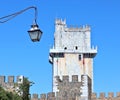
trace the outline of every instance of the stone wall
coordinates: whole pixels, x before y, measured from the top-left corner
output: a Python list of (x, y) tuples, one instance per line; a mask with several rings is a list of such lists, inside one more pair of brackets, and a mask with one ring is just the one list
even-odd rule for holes
[[(58, 84), (59, 92), (55, 93), (54, 92), (50, 92), (46, 94), (32, 94), (30, 98), (32, 99), (30, 100), (120, 100), (120, 92), (117, 92), (115, 95), (113, 92), (107, 93), (109, 94), (101, 93), (99, 94), (95, 93), (91, 93), (91, 79), (86, 75), (82, 75), (81, 77), (82, 81), (80, 83), (78, 80), (78, 75), (73, 75), (72, 77), (72, 81), (69, 80), (69, 76), (65, 75), (67, 76), (63, 76), (62, 81), (59, 77), (59, 76), (56, 77), (58, 82)], [(0, 86), (1, 86), (5, 89), (9, 91), (13, 91), (14, 89), (18, 89), (14, 87), (15, 85), (13, 84), (17, 83), (20, 83), (22, 77), (20, 76), (19, 75), (16, 79), (14, 76), (8, 76), (7, 79), (7, 81), (5, 76), (0, 76)], [(84, 99), (82, 96), (82, 95), (86, 97)]]
[(19, 83), (23, 81), (24, 76), (21, 75), (16, 77), (14, 76), (7, 76), (9, 77), (4, 76), (0, 76), (0, 85), (5, 84), (3, 83), (7, 84), (14, 83)]
[(58, 87), (59, 91), (56, 95), (56, 98), (59, 100), (69, 100), (71, 97), (71, 99), (75, 99), (75, 98), (80, 96), (81, 92), (80, 88), (82, 83), (78, 81), (78, 75), (73, 75), (72, 77), (72, 81), (69, 81), (69, 76), (63, 76), (62, 80), (59, 80), (59, 76), (58, 79), (59, 83), (58, 81)]
[[(19, 91), (19, 83), (20, 85), (23, 81), (23, 78), (25, 77), (21, 76), (16, 76), (18, 77), (10, 76), (6, 77), (4, 76), (0, 76), (0, 86), (5, 90), (11, 92), (15, 92), (19, 94), (17, 95), (22, 95), (22, 91)], [(16, 80), (16, 81), (15, 82), (15, 80)]]
[(72, 75), (72, 81), (69, 80), (69, 76), (65, 75), (67, 76), (63, 76), (61, 81), (60, 77), (59, 79), (59, 76), (56, 76), (56, 80), (58, 81), (58, 89), (59, 91), (55, 93), (53, 92), (51, 92), (47, 94), (42, 94), (41, 93), (40, 98), (38, 94), (34, 94), (31, 96), (31, 100), (80, 100), (81, 97), (81, 100), (88, 100), (90, 99), (91, 89), (91, 82), (90, 78), (86, 75), (82, 75), (81, 77), (82, 81), (80, 81), (82, 82), (78, 81), (78, 75)]
[(120, 92), (116, 93), (116, 95), (115, 97), (113, 92), (108, 93), (108, 96), (105, 95), (105, 93), (100, 93), (98, 97), (96, 93), (92, 93), (91, 98), (91, 100), (120, 100)]
[[(40, 94), (42, 95), (34, 94), (33, 93), (31, 100), (83, 100), (78, 98), (77, 97), (75, 98), (68, 97), (68, 99), (60, 98), (59, 99), (56, 95), (55, 97), (55, 93), (53, 92), (51, 92), (47, 94)], [(113, 92), (108, 93), (108, 96), (105, 96), (105, 93), (100, 93), (98, 97), (96, 93), (92, 93), (91, 97), (92, 98), (87, 100), (120, 100), (120, 92), (116, 93), (116, 95), (115, 97)], [(69, 92), (69, 91), (68, 90), (68, 92)]]
[(56, 78), (58, 82), (58, 88), (59, 92), (55, 93), (54, 92), (50, 92), (46, 94), (35, 94), (31, 95), (31, 100), (120, 100), (120, 92), (119, 92), (115, 94), (113, 92), (107, 93), (109, 94), (101, 93), (97, 95), (96, 93), (92, 93), (91, 88), (91, 79), (86, 75), (82, 75), (81, 77), (82, 81), (80, 83), (78, 80), (78, 75), (73, 75), (72, 77), (72, 81), (69, 80), (69, 76), (65, 75), (67, 76), (63, 76), (62, 79), (62, 81), (59, 77), (58, 75)]

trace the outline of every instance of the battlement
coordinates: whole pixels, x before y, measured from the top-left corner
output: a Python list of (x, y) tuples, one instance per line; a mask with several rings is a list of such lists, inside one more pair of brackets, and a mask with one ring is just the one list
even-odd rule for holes
[(32, 94), (31, 96), (31, 100), (77, 100), (72, 98), (73, 97), (65, 96), (67, 97), (62, 96), (60, 97), (58, 92), (56, 96), (54, 92), (50, 92), (46, 94), (39, 94), (41, 95), (37, 94)]
[(54, 92), (50, 92), (46, 94), (39, 94), (41, 95), (37, 94), (32, 94), (31, 96), (31, 100), (57, 100), (55, 99), (56, 97)]
[[(0, 86), (5, 89), (5, 90), (11, 92), (15, 92), (19, 94), (17, 95), (22, 95), (22, 91), (19, 90), (19, 85), (23, 83), (23, 80), (24, 76), (20, 75), (22, 76), (17, 76), (16, 78), (13, 76), (7, 76), (9, 77), (4, 76), (0, 76)], [(15, 80), (16, 80), (16, 81), (15, 82)], [(16, 83), (17, 83), (17, 84), (16, 85)]]
[[(16, 76), (18, 77), (12, 76), (7, 76), (9, 77), (4, 76), (0, 76), (0, 84), (6, 83), (4, 84), (11, 83), (22, 83), (23, 82), (23, 78), (25, 78), (21, 75), (22, 76)], [(16, 80), (16, 81), (15, 82), (15, 80)]]
[[(31, 97), (31, 100), (78, 100), (78, 97), (77, 97), (74, 99), (73, 99), (70, 97), (68, 97), (66, 96), (67, 99), (62, 99), (62, 97), (60, 98), (58, 94), (60, 93), (57, 93), (56, 97), (54, 92), (50, 92), (46, 94), (39, 94), (41, 95), (37, 94), (33, 94)], [(120, 100), (120, 92), (117, 92), (115, 97), (113, 92), (108, 93), (108, 96), (105, 96), (105, 93), (100, 93), (98, 98), (96, 93), (92, 93), (91, 98), (90, 100)], [(64, 97), (63, 96), (63, 98), (64, 98)]]
[(65, 29), (65, 32), (84, 32), (92, 30), (91, 29), (89, 25), (82, 25), (84, 26), (76, 27), (68, 27), (70, 28), (66, 27)]
[(72, 81), (69, 80), (69, 76), (67, 75), (64, 76), (63, 75), (61, 80), (59, 76), (56, 76), (56, 78), (58, 82), (58, 86), (59, 92), (50, 92), (46, 94), (35, 94), (31, 95), (31, 100), (120, 100), (120, 92), (118, 92), (115, 96), (113, 92), (108, 93), (106, 97), (105, 93), (100, 93), (98, 97), (96, 93), (92, 93), (91, 90), (91, 80), (88, 75), (82, 75), (81, 78), (81, 82), (78, 81), (78, 75), (72, 75)]
[[(62, 76), (62, 80), (58, 77), (60, 76), (56, 76), (58, 84), (58, 89), (59, 91), (56, 96), (57, 96), (58, 100), (60, 99), (61, 100), (68, 100), (73, 99), (73, 100), (77, 98), (80, 98), (81, 95), (81, 98), (90, 98), (91, 90), (91, 81), (89, 77), (87, 76), (89, 75), (82, 75), (81, 77), (81, 81), (78, 80), (78, 75), (72, 75), (72, 77), (69, 77), (67, 74), (66, 76)], [(71, 78), (72, 78), (72, 81), (68, 80)]]
[[(58, 82), (58, 84), (59, 92), (55, 93), (54, 92), (50, 92), (46, 94), (32, 94), (30, 98), (32, 99), (30, 100), (120, 100), (120, 92), (118, 92), (115, 94), (112, 92), (108, 92), (110, 93), (106, 94), (103, 92), (97, 95), (97, 93), (92, 93), (91, 92), (91, 89), (89, 88), (91, 84), (91, 79), (86, 75), (82, 75), (81, 78), (81, 82), (78, 81), (78, 75), (72, 75), (72, 81), (69, 80), (69, 76), (68, 75), (62, 76), (62, 81), (59, 76), (56, 76), (56, 78)], [(13, 76), (8, 76), (7, 79), (8, 79), (6, 82), (6, 77), (4, 76), (0, 76), (0, 84), (2, 87), (6, 87), (7, 89), (9, 88), (10, 92), (14, 87), (14, 83), (19, 83), (20, 81), (23, 77), (24, 76), (17, 76), (17, 77), (15, 80), (15, 77)], [(91, 94), (86, 94), (88, 95), (88, 99), (85, 99), (85, 94), (87, 93), (91, 93)], [(85, 91), (87, 90), (87, 87), (89, 91)], [(16, 82), (14, 81), (16, 80)]]
[(69, 75), (65, 75), (63, 76), (62, 77), (62, 81), (59, 76), (56, 76), (57, 83), (58, 82), (79, 82), (78, 77), (78, 75), (72, 75), (72, 80), (71, 77), (67, 76)]
[(85, 25), (78, 27), (67, 27), (66, 22), (66, 20), (58, 19), (56, 19), (55, 24), (58, 25), (64, 26), (64, 31), (67, 32), (84, 32), (92, 30), (91, 29), (89, 25)]
[(120, 100), (120, 92), (117, 92), (115, 97), (115, 94), (113, 92), (109, 92), (107, 97), (106, 94), (103, 92), (99, 94), (99, 95), (98, 97), (96, 93), (92, 93), (91, 98), (91, 100)]
[(58, 25), (66, 25), (66, 20), (58, 19), (56, 19), (55, 24)]
[(95, 48), (91, 48), (91, 27), (88, 25), (84, 25), (77, 27), (72, 27), (74, 26), (70, 27), (72, 26), (68, 27), (66, 24), (66, 20), (57, 19), (55, 22), (56, 23), (54, 36), (55, 40), (54, 42), (55, 42), (53, 47), (54, 48), (50, 49), (50, 54), (53, 53), (93, 53), (91, 54), (96, 55), (97, 51), (97, 49)]

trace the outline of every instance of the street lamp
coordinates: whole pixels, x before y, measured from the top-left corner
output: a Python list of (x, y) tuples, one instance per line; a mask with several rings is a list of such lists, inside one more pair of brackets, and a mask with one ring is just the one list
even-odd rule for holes
[(41, 37), (42, 33), (42, 32), (39, 28), (37, 24), (33, 24), (32, 26), (31, 24), (31, 28), (28, 32), (30, 37), (33, 42), (39, 41)]
[(30, 9), (34, 9), (35, 11), (35, 16), (33, 22), (32, 26), (31, 24), (31, 29), (29, 30), (28, 31), (30, 37), (33, 42), (36, 42), (40, 40), (42, 33), (42, 32), (39, 28), (38, 24), (37, 23), (37, 8), (35, 6), (32, 6), (28, 7), (18, 12), (5, 16), (0, 18), (0, 23), (4, 23), (12, 19), (18, 15), (21, 14), (26, 11)]

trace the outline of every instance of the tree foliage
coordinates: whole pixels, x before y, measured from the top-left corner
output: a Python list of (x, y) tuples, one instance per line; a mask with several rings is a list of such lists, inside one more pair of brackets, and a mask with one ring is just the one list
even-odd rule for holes
[(30, 95), (29, 92), (30, 86), (34, 83), (30, 82), (27, 78), (24, 78), (23, 82), (24, 83), (20, 85), (20, 90), (23, 91), (22, 99), (25, 100), (29, 100), (30, 99), (29, 96)]
[(19, 88), (22, 93), (22, 94), (20, 97), (17, 93), (13, 92), (11, 92), (5, 91), (1, 86), (0, 89), (0, 100), (30, 100), (29, 95), (29, 90), (31, 85), (32, 87), (33, 82), (31, 82), (26, 78), (24, 78), (23, 83), (18, 85), (18, 84), (15, 85), (20, 87)]
[(18, 95), (14, 93), (6, 91), (1, 87), (0, 88), (0, 100), (23, 100), (21, 99), (23, 98)]

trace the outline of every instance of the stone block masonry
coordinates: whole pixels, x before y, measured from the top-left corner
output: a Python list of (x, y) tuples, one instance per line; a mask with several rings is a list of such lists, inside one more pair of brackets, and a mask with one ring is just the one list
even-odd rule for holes
[[(77, 97), (75, 98), (68, 97), (69, 98), (67, 99), (67, 97), (65, 99), (64, 97), (58, 98), (57, 95), (56, 97), (54, 92), (51, 92), (47, 94), (43, 94), (37, 95), (39, 94), (33, 94), (31, 98), (31, 100), (79, 100), (84, 100), (86, 99), (78, 98)], [(87, 100), (120, 100), (120, 92), (117, 92), (115, 97), (113, 92), (111, 92), (107, 94), (109, 95), (107, 96), (105, 96), (105, 93), (100, 93), (98, 97), (96, 93), (92, 93), (91, 96), (91, 98)]]
[(96, 56), (97, 52), (97, 48), (95, 48), (91, 47), (91, 30), (90, 26), (86, 25), (81, 27), (68, 27), (65, 20), (63, 20), (57, 19), (55, 22), (54, 43), (54, 44), (52, 48), (50, 48), (49, 56), (49, 60), (52, 65), (53, 69), (53, 82), (52, 91), (54, 92), (58, 92), (57, 85), (58, 84), (56, 78), (56, 76), (59, 76), (61, 80), (62, 78), (62, 76), (67, 75), (69, 76), (69, 79), (71, 79), (72, 75), (78, 75), (78, 80), (81, 81), (81, 75), (85, 74), (89, 76), (91, 78), (92, 82), (91, 89), (93, 89), (93, 58)]
[[(59, 77), (60, 76), (55, 77), (58, 79), (56, 79), (58, 82), (58, 89), (59, 91), (55, 93), (56, 92), (51, 92), (47, 94), (42, 94), (41, 93), (40, 98), (38, 94), (33, 94), (33, 97), (32, 95), (31, 100), (77, 100), (77, 99), (79, 100), (81, 97), (81, 100), (89, 100), (91, 91), (90, 87), (91, 89), (91, 84), (87, 84), (90, 83), (91, 83), (91, 82), (90, 78), (86, 75), (82, 75), (81, 77), (82, 81), (80, 81), (82, 82), (78, 81), (78, 75), (72, 75), (72, 81), (69, 80), (69, 76), (67, 75), (66, 75), (62, 77), (62, 81)], [(87, 82), (89, 83), (86, 83)]]
[[(6, 81), (6, 77), (4, 76), (0, 76), (0, 86), (7, 91), (11, 92), (15, 92), (19, 94), (17, 95), (22, 95), (22, 91), (19, 91), (19, 84), (23, 83), (23, 80), (24, 76), (17, 76), (16, 78), (13, 76), (8, 76)], [(15, 80), (16, 80), (16, 81), (15, 82)]]
[(117, 92), (115, 97), (113, 92), (111, 92), (107, 94), (109, 95), (107, 96), (106, 97), (105, 93), (100, 93), (99, 96), (99, 98), (96, 93), (92, 93), (91, 98), (91, 100), (120, 100), (120, 92)]
[(92, 93), (91, 88), (91, 79), (86, 75), (82, 75), (81, 77), (82, 81), (80, 83), (78, 80), (78, 75), (72, 75), (72, 81), (69, 80), (69, 76), (66, 75), (62, 77), (62, 81), (59, 77), (60, 76), (56, 76), (58, 83), (58, 88), (59, 92), (55, 93), (56, 92), (50, 92), (46, 94), (32, 94), (31, 96), (31, 100), (120, 100), (120, 92), (117, 93), (115, 97), (113, 92), (108, 93), (108, 96), (105, 95), (105, 93), (102, 93), (98, 94), (100, 96), (96, 96), (98, 95), (95, 93)]

